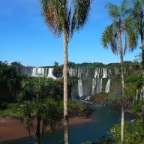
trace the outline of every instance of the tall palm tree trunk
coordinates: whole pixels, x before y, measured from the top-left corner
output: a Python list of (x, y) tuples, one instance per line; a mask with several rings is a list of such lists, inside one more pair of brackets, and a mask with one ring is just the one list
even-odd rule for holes
[(123, 53), (122, 46), (121, 33), (119, 32), (118, 40), (119, 44), (119, 52), (120, 56), (121, 68), (121, 82), (122, 90), (121, 105), (121, 142), (125, 141), (124, 140), (124, 76), (123, 61)]
[[(144, 19), (143, 12), (143, 4), (142, 0), (140, 0), (141, 6), (141, 10), (139, 22), (140, 22), (140, 27), (139, 31), (141, 39), (142, 49), (142, 101), (144, 98), (144, 38), (143, 25), (143, 17)], [(142, 109), (143, 111), (143, 108)]]
[[(142, 37), (142, 102), (143, 100), (144, 102), (144, 43), (144, 39)], [(142, 111), (143, 113), (144, 111), (144, 103), (143, 102)]]
[(67, 32), (68, 31), (64, 30), (64, 95), (63, 99), (64, 103), (64, 142), (65, 144), (69, 144), (69, 130), (68, 115), (68, 37)]

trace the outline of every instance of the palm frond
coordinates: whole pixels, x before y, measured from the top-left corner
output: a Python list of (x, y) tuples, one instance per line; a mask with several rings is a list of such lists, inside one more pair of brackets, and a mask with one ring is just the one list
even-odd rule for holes
[(131, 6), (132, 3), (128, 0), (123, 0), (120, 8), (121, 10), (121, 12), (123, 15), (124, 16), (128, 14), (132, 11)]
[(74, 30), (78, 30), (83, 27), (83, 26), (86, 22), (88, 17), (89, 12), (91, 3), (91, 0), (73, 0), (74, 12), (72, 17), (71, 28), (71, 34), (73, 35)]
[(63, 28), (63, 25), (66, 19), (67, 7), (67, 0), (41, 0), (42, 10), (42, 14), (44, 17), (47, 24), (49, 28), (52, 32), (53, 33), (56, 35), (58, 35), (62, 32)]
[(115, 33), (113, 25), (111, 25), (107, 27), (104, 31), (102, 37), (102, 43), (105, 48), (109, 48), (107, 47), (110, 46), (112, 51), (114, 54), (118, 54), (117, 43), (117, 33)]
[(124, 26), (125, 24), (125, 28), (127, 39), (126, 40), (127, 46), (125, 46), (126, 49), (129, 48), (129, 50), (133, 51), (136, 47), (137, 45), (138, 36), (138, 32), (135, 28), (134, 24), (133, 23), (133, 19), (130, 17), (128, 17), (125, 21)]
[(107, 2), (106, 7), (108, 10), (109, 15), (111, 18), (116, 20), (120, 15), (120, 10), (118, 6), (110, 3), (108, 3)]
[(90, 8), (91, 2), (93, 0), (69, 0), (71, 1), (65, 0), (41, 0), (42, 9), (42, 13), (49, 28), (55, 35), (60, 35), (64, 28), (67, 31), (68, 37), (72, 37), (74, 31), (77, 30), (78, 30), (83, 27), (87, 20)]

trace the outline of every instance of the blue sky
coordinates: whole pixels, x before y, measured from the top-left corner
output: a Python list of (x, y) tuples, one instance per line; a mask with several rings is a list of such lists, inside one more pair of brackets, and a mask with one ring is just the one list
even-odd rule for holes
[[(8, 61), (8, 63), (15, 61), (19, 62), (26, 66), (48, 66), (53, 65), (56, 60), (59, 64), (63, 64), (63, 37), (58, 38), (53, 36), (48, 29), (43, 18), (41, 14), (40, 0), (0, 0), (0, 57), (0, 61)], [(92, 4), (90, 13), (88, 21), (81, 31), (75, 33), (69, 44), (69, 60), (76, 63), (89, 62), (101, 62), (105, 64), (116, 62), (119, 62), (119, 56), (113, 54), (110, 49), (104, 49), (101, 42), (101, 37), (104, 30), (111, 22), (104, 5), (108, 2), (119, 4), (121, 3), (121, 0), (94, 0)], [(124, 60), (129, 60), (133, 61), (136, 55), (141, 51), (138, 47), (134, 52), (128, 52), (124, 58)]]

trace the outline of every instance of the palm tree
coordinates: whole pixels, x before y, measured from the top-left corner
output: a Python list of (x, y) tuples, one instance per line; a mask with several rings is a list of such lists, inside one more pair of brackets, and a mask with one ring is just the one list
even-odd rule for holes
[(68, 123), (68, 110), (67, 106), (68, 98), (68, 45), (71, 37), (72, 37), (75, 30), (78, 30), (83, 27), (87, 20), (90, 8), (91, 0), (41, 0), (42, 12), (43, 15), (46, 22), (46, 23), (51, 31), (54, 35), (59, 36), (63, 33), (64, 53), (64, 142), (67, 144), (69, 143), (69, 137), (68, 130), (69, 132)]
[(124, 61), (123, 58), (126, 51), (128, 49), (132, 51), (136, 47), (137, 43), (137, 39), (138, 35), (134, 28), (133, 27), (132, 23), (131, 25), (132, 20), (128, 15), (128, 7), (127, 2), (128, 1), (124, 0), (120, 6), (115, 5), (110, 3), (107, 4), (106, 7), (108, 10), (109, 15), (112, 21), (112, 22), (104, 31), (102, 37), (102, 43), (106, 49), (107, 48), (110, 46), (111, 49), (114, 54), (119, 54), (120, 58), (121, 68), (121, 84), (122, 88), (121, 105), (121, 140), (123, 143), (124, 139), (124, 86), (124, 78), (123, 61)]
[(142, 94), (143, 96), (142, 96), (144, 100), (144, 31), (143, 32), (144, 26), (144, 1), (142, 0), (133, 0), (132, 3), (133, 1), (133, 6), (131, 15), (133, 19), (133, 22), (135, 26), (135, 30), (136, 28), (140, 36), (141, 41), (142, 53)]

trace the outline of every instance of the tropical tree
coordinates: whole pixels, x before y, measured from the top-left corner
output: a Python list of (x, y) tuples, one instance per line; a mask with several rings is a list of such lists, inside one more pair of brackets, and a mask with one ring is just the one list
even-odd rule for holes
[(22, 102), (20, 109), (20, 113), (21, 113), (20, 117), (24, 123), (27, 127), (30, 135), (31, 135), (31, 127), (34, 127), (32, 123), (32, 116), (35, 116), (36, 120), (36, 128), (35, 137), (36, 143), (40, 144), (40, 131), (42, 116), (41, 116), (44, 111), (45, 107), (43, 106), (45, 106), (42, 102), (45, 97), (46, 99), (46, 92), (47, 84), (47, 80), (44, 79), (46, 78), (42, 78), (38, 77), (40, 78), (30, 78), (26, 79), (21, 82), (21, 92), (18, 97), (19, 102)]
[(135, 25), (135, 28), (138, 32), (140, 36), (141, 41), (142, 55), (142, 86), (143, 100), (144, 98), (144, 29), (143, 31), (144, 27), (144, 0), (132, 0), (132, 4), (133, 4), (131, 16), (132, 16), (134, 25)]
[[(33, 132), (35, 137), (35, 143), (36, 143), (40, 144), (41, 132), (42, 129), (44, 133), (44, 127), (48, 126), (48, 124), (49, 124), (51, 128), (55, 128), (56, 123), (60, 121), (62, 118), (62, 108), (61, 104), (59, 104), (61, 99), (59, 98), (53, 97), (58, 94), (55, 92), (56, 93), (52, 92), (57, 90), (55, 88), (54, 91), (52, 87), (59, 89), (61, 88), (58, 87), (58, 85), (62, 85), (59, 83), (55, 83), (55, 80), (51, 79), (47, 79), (40, 77), (38, 78), (30, 78), (24, 79), (21, 83), (21, 91), (18, 96), (18, 100), (20, 104), (20, 106), (18, 110), (20, 114), (19, 116), (24, 123), (27, 128), (30, 135), (30, 137), (32, 132)], [(35, 118), (36, 123), (34, 125), (33, 121)], [(63, 93), (59, 91), (61, 90), (58, 90), (58, 93), (62, 94)]]
[(51, 31), (54, 35), (59, 36), (62, 34), (63, 34), (64, 54), (64, 98), (64, 142), (67, 144), (69, 143), (69, 137), (68, 130), (69, 132), (68, 121), (68, 109), (67, 105), (68, 99), (68, 46), (70, 39), (73, 35), (75, 30), (79, 30), (83, 27), (87, 20), (90, 8), (90, 6), (91, 0), (68, 0), (70, 1), (64, 0), (41, 0), (42, 12), (43, 15), (46, 22), (46, 23)]
[(122, 4), (118, 6), (110, 3), (107, 4), (106, 7), (108, 10), (109, 15), (112, 21), (112, 23), (108, 26), (107, 26), (102, 35), (102, 43), (105, 48), (109, 48), (109, 45), (114, 54), (118, 54), (120, 56), (121, 70), (121, 84), (122, 88), (121, 101), (121, 140), (123, 143), (124, 139), (124, 86), (124, 78), (123, 61), (124, 54), (125, 54), (127, 49), (133, 51), (134, 49), (137, 45), (137, 40), (138, 36), (137, 32), (132, 24), (132, 20), (131, 17), (128, 16), (129, 13), (128, 8), (128, 4), (126, 0), (123, 0)]

